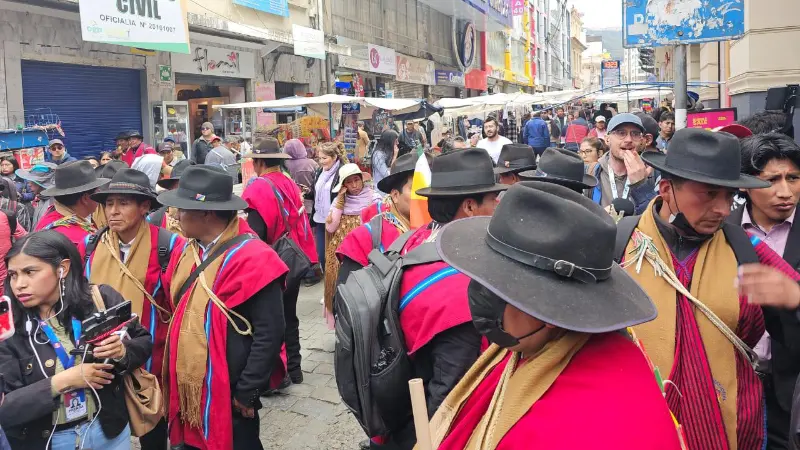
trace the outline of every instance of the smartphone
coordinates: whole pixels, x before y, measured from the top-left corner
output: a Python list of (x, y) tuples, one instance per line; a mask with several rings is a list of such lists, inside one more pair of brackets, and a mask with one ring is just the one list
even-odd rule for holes
[(120, 326), (131, 318), (131, 301), (126, 301), (113, 307), (101, 312), (96, 312), (82, 322), (83, 334), (81, 338), (81, 342), (89, 342), (100, 336), (109, 332)]
[(0, 342), (8, 339), (14, 335), (15, 331), (13, 315), (11, 307), (11, 299), (7, 296), (2, 296), (0, 299)]

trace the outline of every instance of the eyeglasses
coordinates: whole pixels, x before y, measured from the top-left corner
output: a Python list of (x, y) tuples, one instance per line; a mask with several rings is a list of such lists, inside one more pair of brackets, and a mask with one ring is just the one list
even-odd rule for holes
[(642, 138), (643, 134), (641, 131), (637, 130), (625, 131), (627, 130), (613, 130), (611, 134), (621, 139), (626, 138), (629, 134), (632, 139), (638, 139)]
[(201, 130), (211, 130), (211, 128), (206, 127), (202, 127)]

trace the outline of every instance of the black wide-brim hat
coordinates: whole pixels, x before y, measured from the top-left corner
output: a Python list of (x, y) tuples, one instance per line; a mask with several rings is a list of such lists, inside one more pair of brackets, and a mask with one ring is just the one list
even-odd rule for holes
[[(390, 170), (391, 173), (377, 183), (378, 190), (384, 193), (389, 193), (390, 189), (400, 180), (406, 179), (414, 173), (418, 159), (419, 158), (416, 152), (411, 152), (398, 157), (395, 161)], [(431, 155), (427, 153), (423, 153), (430, 165), (433, 159)]]
[(557, 184), (575, 190), (581, 190), (594, 188), (599, 181), (593, 176), (585, 173), (585, 165), (578, 155), (573, 151), (551, 147), (546, 149), (540, 158), (537, 169), (532, 171), (521, 172), (519, 175), (523, 180), (530, 180), (539, 181)]
[(494, 173), (498, 175), (509, 173), (519, 173), (523, 171), (534, 169), (537, 167), (536, 159), (536, 155), (531, 146), (523, 144), (505, 144), (502, 148), (498, 160), (497, 165), (494, 169)]
[(90, 162), (85, 160), (62, 164), (56, 169), (53, 177), (54, 187), (42, 191), (40, 195), (47, 197), (54, 197), (63, 196), (87, 192), (105, 185), (110, 182), (110, 179), (97, 177), (94, 169)]
[(670, 142), (667, 154), (655, 152), (645, 152), (641, 156), (646, 163), (658, 170), (677, 177), (710, 185), (738, 189), (757, 189), (770, 187), (770, 183), (755, 177), (741, 173), (741, 148), (739, 140), (733, 135), (726, 133), (716, 133), (708, 130), (691, 128), (685, 128), (675, 132)]
[(485, 194), (506, 191), (509, 186), (495, 183), (494, 164), (492, 159), (486, 150), (478, 148), (472, 148), (441, 155), (433, 159), (431, 170), (431, 183), (430, 187), (417, 190), (416, 194), (425, 197), (454, 197), (478, 194)]
[(509, 189), (492, 217), (475, 217), (454, 221), (443, 228), (437, 241), (437, 249), (444, 261), (491, 291), (505, 302), (546, 323), (568, 330), (590, 333), (604, 333), (654, 320), (657, 310), (648, 295), (620, 266), (613, 262), (616, 226), (604, 209), (581, 194), (559, 185), (539, 182), (520, 182)]
[(178, 188), (174, 190), (162, 192), (156, 199), (163, 205), (188, 210), (227, 211), (238, 211), (248, 208), (247, 202), (240, 197), (233, 194), (233, 179), (228, 172), (218, 166), (196, 165), (186, 169), (179, 181)]
[(179, 162), (173, 166), (172, 171), (170, 177), (162, 179), (157, 181), (157, 185), (165, 189), (169, 189), (170, 186), (174, 186), (173, 182), (174, 183), (178, 182), (181, 177), (186, 169), (196, 164), (193, 160), (184, 159)]
[(291, 159), (291, 156), (283, 152), (277, 139), (269, 137), (258, 141), (251, 151), (243, 156), (244, 158), (265, 159)]
[(144, 173), (138, 170), (128, 168), (124, 168), (117, 171), (109, 183), (102, 189), (91, 195), (91, 199), (99, 203), (104, 203), (108, 196), (113, 194), (128, 195), (143, 197), (151, 200), (151, 206), (153, 209), (161, 207), (157, 200), (157, 195), (150, 185), (149, 177)]

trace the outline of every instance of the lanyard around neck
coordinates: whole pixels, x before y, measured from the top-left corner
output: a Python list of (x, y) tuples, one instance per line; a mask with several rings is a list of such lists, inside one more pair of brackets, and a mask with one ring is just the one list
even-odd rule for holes
[[(612, 200), (619, 198), (618, 190), (615, 179), (615, 175), (611, 166), (609, 162), (608, 167), (608, 173), (611, 191), (612, 193)], [(625, 185), (623, 191), (622, 198), (627, 199), (629, 197), (630, 185), (628, 179), (626, 175)]]
[[(40, 325), (42, 330), (48, 338), (49, 342), (63, 366), (64, 370), (71, 368), (75, 362), (75, 355), (69, 356), (51, 326), (45, 321), (40, 321)], [(79, 341), (82, 331), (82, 322), (74, 318), (72, 320), (73, 336), (75, 340), (75, 346), (79, 346)]]

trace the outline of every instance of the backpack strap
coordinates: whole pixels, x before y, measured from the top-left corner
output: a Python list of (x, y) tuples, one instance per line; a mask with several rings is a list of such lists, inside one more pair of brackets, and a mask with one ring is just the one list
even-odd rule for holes
[(177, 239), (177, 235), (170, 232), (164, 228), (158, 227), (158, 236), (157, 240), (158, 250), (158, 260), (162, 275), (166, 271), (170, 261), (170, 257), (175, 243)]
[(3, 212), (7, 217), (10, 233), (9, 235), (10, 237), (12, 245), (14, 241), (14, 235), (16, 231), (18, 222), (17, 216), (14, 211), (6, 210), (4, 208)]
[(615, 262), (620, 263), (623, 261), (625, 255), (625, 251), (632, 235), (639, 222), (641, 216), (631, 216), (627, 217), (623, 217), (617, 224), (617, 231), (614, 254), (615, 256)]
[(104, 301), (98, 285), (92, 285), (91, 290), (93, 302), (98, 312), (102, 312), (106, 310), (105, 303)]
[(602, 196), (601, 184), (599, 174), (601, 167), (599, 163), (595, 164), (593, 176), (597, 179), (598, 183), (591, 191), (592, 195), (592, 199), (596, 204), (601, 204)]
[(739, 265), (748, 264), (756, 264), (760, 262), (757, 254), (755, 250), (754, 245), (749, 236), (740, 226), (734, 225), (728, 222), (724, 222), (722, 229), (727, 241), (733, 250)]
[(404, 233), (395, 240), (392, 244), (387, 251), (387, 253), (400, 253), (414, 232), (414, 230), (411, 230)]
[(438, 252), (437, 247), (435, 242), (426, 242), (413, 249), (403, 256), (402, 266), (404, 269), (412, 266), (425, 264), (442, 261), (442, 259)]
[(368, 231), (370, 232), (372, 241), (372, 249), (378, 249), (383, 251), (382, 238), (382, 234), (383, 218), (381, 215), (379, 209), (379, 214), (375, 216), (368, 222), (365, 225)]
[(88, 267), (90, 259), (98, 244), (102, 235), (108, 231), (109, 227), (105, 226), (93, 234), (86, 237), (85, 246), (84, 267)]
[(152, 224), (156, 226), (161, 227), (162, 224), (167, 211), (167, 207), (162, 207), (147, 216), (147, 221)]

